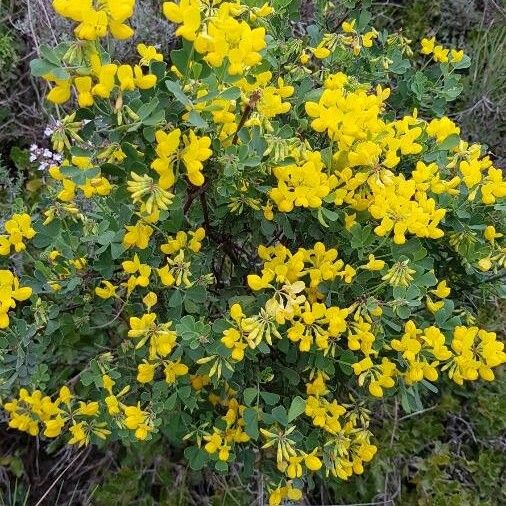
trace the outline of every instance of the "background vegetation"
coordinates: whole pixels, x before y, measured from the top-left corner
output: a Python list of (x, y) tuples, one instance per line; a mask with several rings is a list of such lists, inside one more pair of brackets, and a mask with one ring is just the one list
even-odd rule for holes
[[(506, 468), (506, 400), (503, 395), (506, 378), (503, 373), (495, 383), (471, 385), (450, 397), (435, 395), (425, 400), (426, 410), (403, 417), (394, 401), (378, 401), (375, 413), (375, 429), (381, 450), (366, 474), (331, 490), (322, 484), (319, 495), (305, 498), (308, 504), (350, 504), (493, 505), (506, 503), (506, 489), (503, 478)], [(241, 483), (234, 473), (226, 478), (194, 472), (178, 464), (178, 450), (162, 459), (153, 457), (149, 445), (134, 451), (118, 447), (103, 453), (91, 447), (75, 453), (69, 447), (58, 450), (40, 447), (36, 439), (11, 433), (0, 435), (0, 505), (58, 504), (129, 505), (240, 505), (253, 503), (261, 494), (263, 485), (260, 478), (254, 483)], [(504, 56), (506, 41), (506, 4), (500, 0), (417, 0), (402, 2), (355, 2), (338, 0), (333, 14), (337, 25), (357, 5), (370, 7), (378, 29), (402, 27), (406, 36), (415, 40), (434, 32), (443, 43), (464, 48), (473, 62), (464, 84), (464, 93), (452, 106), (452, 114), (461, 124), (464, 135), (489, 145), (497, 166), (506, 167), (506, 60)], [(26, 184), (36, 180), (37, 165), (30, 162), (28, 148), (34, 143), (43, 149), (47, 143), (43, 133), (48, 120), (42, 101), (41, 81), (34, 82), (28, 73), (28, 63), (35, 56), (40, 45), (62, 39), (69, 27), (50, 12), (48, 0), (2, 0), (0, 11), (0, 163), (0, 219), (17, 197), (29, 195)], [(160, 1), (142, 0), (135, 19), (136, 37), (160, 45), (164, 52), (172, 43), (172, 29), (159, 15)], [(504, 305), (488, 297), (484, 287), (482, 299), (472, 301), (480, 312), (479, 324), (505, 335)], [(300, 8), (301, 20), (293, 26), (294, 34), (303, 33), (305, 25), (315, 17), (315, 3), (307, 2)], [(127, 60), (136, 43), (135, 38), (120, 57)]]

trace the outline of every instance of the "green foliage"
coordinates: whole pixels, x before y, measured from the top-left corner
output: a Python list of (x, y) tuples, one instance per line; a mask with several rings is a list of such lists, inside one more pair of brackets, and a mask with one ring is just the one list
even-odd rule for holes
[[(268, 29), (265, 49), (251, 50), (238, 64), (228, 52), (220, 60), (186, 40), (169, 54), (170, 64), (154, 60), (141, 67), (101, 70), (116, 57), (93, 40), (46, 45), (31, 65), (32, 73), (51, 82), (48, 98), (64, 110), (53, 134), (53, 146), (65, 160), (44, 174), (35, 198), (14, 201), (12, 218), (5, 223), (3, 236), (0, 350), (0, 390), (11, 427), (48, 440), (49, 455), (64, 442), (114, 454), (115, 469), (105, 457), (106, 479), (81, 494), (99, 504), (191, 504), (196, 491), (217, 504), (240, 504), (249, 500), (244, 484), (256, 480), (263, 487), (251, 493), (276, 505), (289, 496), (327, 497), (331, 502), (374, 501), (401, 497), (409, 504), (451, 504), (500, 497), (501, 491), (489, 482), (497, 478), (496, 450), (487, 438), (501, 429), (502, 400), (480, 402), (471, 388), (463, 413), (455, 405), (455, 383), (494, 378), (493, 369), (505, 360), (497, 335), (473, 327), (472, 309), (479, 296), (495, 297), (504, 292), (504, 184), (482, 149), (466, 145), (456, 125), (444, 115), (463, 90), (462, 77), (472, 61), (454, 51), (439, 59), (431, 52), (423, 62), (402, 35), (373, 30), (371, 15), (355, 2), (345, 2), (355, 21), (331, 32), (322, 6), (303, 39), (293, 39), (285, 19), (298, 17), (298, 3), (279, 1), (277, 14), (266, 20), (254, 9), (233, 15)], [(3, 466), (20, 475), (15, 458), (9, 452)], [(13, 161), (27, 164), (23, 151), (14, 151)], [(359, 476), (379, 446), (379, 458)], [(473, 403), (487, 422), (478, 422)], [(99, 89), (112, 76), (107, 94)], [(241, 66), (261, 55), (261, 63)]]

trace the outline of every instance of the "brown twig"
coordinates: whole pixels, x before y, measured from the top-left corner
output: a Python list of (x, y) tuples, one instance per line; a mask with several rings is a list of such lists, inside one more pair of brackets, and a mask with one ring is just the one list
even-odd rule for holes
[(199, 187), (190, 184), (188, 193), (186, 201), (183, 207), (183, 212), (185, 216), (187, 214), (192, 204), (201, 194), (205, 192), (208, 186), (208, 181), (203, 186)]
[(238, 141), (238, 136), (239, 132), (249, 118), (252, 112), (260, 98), (261, 94), (259, 90), (255, 90), (251, 95), (249, 101), (244, 110), (237, 128), (232, 141), (232, 145), (236, 145)]

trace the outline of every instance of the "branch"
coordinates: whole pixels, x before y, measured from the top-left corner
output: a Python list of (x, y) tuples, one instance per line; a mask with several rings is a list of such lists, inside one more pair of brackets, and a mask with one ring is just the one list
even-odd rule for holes
[(259, 90), (254, 91), (250, 97), (249, 101), (244, 110), (241, 118), (233, 138), (232, 142), (233, 146), (237, 144), (239, 131), (240, 131), (250, 116), (261, 96), (261, 94)]

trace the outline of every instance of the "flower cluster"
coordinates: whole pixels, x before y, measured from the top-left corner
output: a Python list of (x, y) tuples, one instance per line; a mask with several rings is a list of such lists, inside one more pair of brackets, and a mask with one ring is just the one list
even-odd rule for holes
[(292, 164), (275, 167), (273, 173), (277, 180), (277, 186), (269, 192), (269, 196), (281, 212), (291, 212), (295, 207), (318, 208), (322, 206), (322, 199), (327, 196), (337, 186), (338, 182), (336, 175), (328, 176), (324, 171), (324, 166), (320, 152), (305, 152), (299, 164)]
[(16, 307), (16, 302), (20, 302), (25, 301), (31, 297), (33, 288), (25, 286), (26, 287), (21, 286), (18, 277), (9, 270), (0, 270), (0, 329), (6, 329), (9, 325), (9, 317), (8, 312)]
[(151, 420), (148, 413), (142, 410), (139, 405), (127, 405), (119, 400), (129, 393), (130, 387), (126, 386), (116, 396), (112, 390), (116, 382), (108, 375), (104, 374), (101, 381), (103, 388), (108, 395), (104, 399), (103, 405), (96, 401), (84, 402), (73, 395), (67, 386), (61, 387), (58, 395), (54, 401), (39, 390), (34, 390), (31, 394), (24, 388), (19, 391), (18, 397), (6, 402), (3, 407), (9, 414), (9, 426), (34, 436), (38, 435), (41, 431), (44, 436), (50, 438), (56, 438), (64, 432), (68, 432), (70, 436), (68, 444), (79, 446), (89, 445), (91, 435), (104, 441), (112, 432), (107, 429), (108, 423), (100, 419), (106, 411), (119, 427), (124, 427), (132, 431), (138, 440), (145, 440), (152, 428)]
[(424, 55), (431, 55), (435, 62), (443, 63), (447, 63), (456, 64), (462, 61), (464, 57), (464, 51), (454, 49), (446, 48), (436, 42), (436, 37), (429, 38), (425, 38), (421, 40), (421, 47), (420, 52)]
[[(204, 56), (204, 60), (212, 67), (220, 67), (226, 62), (229, 75), (239, 75), (244, 73), (247, 69), (260, 63), (261, 59), (260, 51), (266, 47), (264, 27), (251, 28), (247, 21), (236, 19), (247, 9), (239, 3), (219, 2), (208, 3), (200, 0), (181, 0), (178, 4), (166, 1), (163, 5), (163, 11), (168, 20), (180, 25), (176, 31), (176, 34), (193, 43), (196, 51)], [(268, 9), (257, 9), (254, 15), (262, 17), (272, 12)]]
[(30, 215), (24, 213), (20, 214), (14, 214), (5, 222), (4, 226), (5, 234), (0, 235), (0, 255), (6, 256), (10, 254), (12, 249), (18, 253), (24, 251), (26, 248), (25, 240), (32, 239), (36, 234), (36, 233), (32, 226), (32, 221)]
[(172, 187), (176, 180), (173, 167), (176, 160), (181, 160), (186, 168), (188, 178), (193, 185), (201, 187), (204, 183), (204, 177), (202, 173), (203, 167), (203, 162), (210, 158), (212, 151), (210, 148), (211, 140), (208, 136), (198, 137), (191, 129), (187, 135), (183, 137), (184, 147), (180, 149), (181, 132), (178, 128), (168, 134), (162, 131), (157, 131), (156, 134), (157, 145), (156, 150), (157, 158), (153, 161), (151, 167), (160, 175), (159, 184), (162, 189), (168, 189)]
[(473, 327), (457, 326), (454, 331), (451, 346), (454, 353), (448, 367), (448, 374), (457, 384), (462, 385), (465, 380), (473, 381), (481, 378), (487, 381), (493, 381), (495, 377), (492, 369), (506, 362), (506, 354), (504, 351), (504, 343), (497, 340), (496, 333), (486, 331), (477, 327)]
[(100, 0), (96, 9), (93, 0), (87, 0), (78, 4), (72, 0), (53, 0), (53, 7), (58, 14), (78, 23), (79, 23), (75, 30), (75, 34), (78, 39), (93, 41), (104, 37), (110, 34), (115, 38), (121, 40), (131, 38), (134, 32), (133, 29), (125, 23), (133, 14), (135, 6), (135, 0)]
[(90, 434), (93, 434), (100, 439), (105, 439), (111, 432), (105, 428), (105, 423), (96, 423), (95, 418), (99, 412), (99, 404), (95, 402), (87, 402), (80, 401), (76, 407), (75, 399), (68, 388), (64, 385), (60, 390), (57, 398), (53, 401), (39, 390), (34, 390), (31, 394), (25, 389), (21, 389), (18, 398), (4, 404), (4, 408), (10, 414), (9, 426), (34, 436), (38, 435), (42, 427), (44, 436), (50, 438), (57, 438), (68, 424), (67, 429), (71, 435), (68, 443), (82, 446), (88, 443)]
[[(90, 169), (94, 169), (95, 165), (90, 157), (82, 156), (74, 156), (69, 160), (65, 159), (60, 167), (56, 166), (50, 167), (49, 172), (50, 176), (61, 184), (61, 190), (56, 197), (63, 202), (71, 202), (75, 200), (78, 188), (85, 198), (91, 198), (95, 196), (106, 196), (110, 194), (112, 187), (108, 179), (99, 175), (99, 171), (93, 177), (87, 178), (85, 173)], [(65, 171), (73, 168), (77, 169), (84, 172), (85, 178), (85, 184), (77, 184), (70, 178), (65, 176)]]
[(254, 110), (244, 125), (248, 127), (258, 126), (267, 131), (272, 131), (272, 126), (270, 120), (279, 115), (287, 113), (291, 110), (291, 103), (283, 100), (291, 97), (294, 93), (294, 87), (285, 83), (283, 78), (279, 77), (276, 84), (272, 84), (273, 76), (271, 71), (266, 71), (254, 74), (253, 83), (244, 78), (240, 79), (236, 84), (243, 93), (244, 97), (248, 97), (248, 101), (254, 105)]
[[(250, 438), (244, 431), (245, 423), (243, 418), (245, 406), (240, 404), (234, 397), (223, 400), (218, 400), (219, 404), (227, 408), (227, 413), (220, 419), (220, 426), (226, 425), (222, 428), (218, 427), (213, 427), (213, 432), (204, 435), (203, 438), (206, 443), (204, 446), (205, 451), (211, 455), (216, 454), (218, 460), (225, 462), (229, 460), (232, 449), (235, 444), (244, 443), (248, 442)], [(234, 393), (229, 391), (228, 393), (230, 397)]]
[[(137, 90), (147, 90), (153, 88), (157, 82), (156, 75), (144, 72), (143, 67), (150, 61), (157, 61), (158, 52), (153, 54), (152, 49), (142, 45), (139, 49), (141, 58), (139, 64), (135, 65), (108, 63), (103, 62), (100, 55), (93, 47), (89, 47), (87, 52), (79, 53), (82, 49), (78, 46), (77, 48), (71, 47), (72, 53), (65, 55), (71, 64), (78, 62), (87, 67), (89, 75), (81, 75), (77, 74), (63, 79), (58, 75), (48, 73), (44, 75), (45, 79), (54, 84), (46, 99), (55, 104), (64, 104), (70, 100), (74, 89), (79, 107), (90, 107), (94, 105), (96, 99), (109, 99), (116, 88), (120, 93)], [(130, 108), (124, 111), (133, 119), (138, 119)]]
[[(438, 378), (447, 377), (456, 385), (480, 379), (491, 381), (506, 357), (501, 339), (472, 320), (468, 296), (486, 280), (487, 293), (497, 294), (506, 262), (502, 217), (506, 183), (483, 146), (462, 140), (460, 126), (444, 114), (444, 105), (459, 88), (460, 71), (469, 63), (462, 53), (423, 39), (421, 51), (436, 60), (419, 63), (409, 40), (399, 34), (378, 33), (363, 16), (343, 22), (342, 32), (322, 34), (314, 27), (300, 40), (287, 35), (289, 7), (280, 2), (277, 16), (268, 4), (255, 6), (218, 0), (184, 0), (163, 3), (163, 12), (184, 40), (167, 56), (156, 46), (139, 43), (137, 56), (123, 63), (108, 52), (109, 38), (129, 38), (134, 0), (54, 0), (55, 11), (76, 22), (76, 40), (45, 49), (32, 66), (34, 73), (53, 84), (46, 99), (60, 106), (49, 130), (57, 156), (40, 176), (41, 189), (26, 202), (16, 201), (0, 236), (0, 339), (16, 340), (17, 356), (6, 346), (5, 354), (17, 371), (0, 371), (0, 383), (11, 428), (48, 438), (62, 437), (72, 445), (149, 442), (155, 450), (174, 438), (185, 443), (184, 455), (195, 472), (207, 467), (225, 474), (232, 464), (245, 481), (254, 450), (263, 455), (254, 462), (265, 478), (271, 506), (302, 499), (302, 490), (321, 479), (346, 480), (361, 473), (378, 450), (369, 429), (374, 399), (401, 396), (405, 412), (421, 411)], [(32, 372), (32, 355), (47, 350), (36, 361), (55, 371), (53, 378)], [(31, 306), (18, 304), (32, 297)]]

